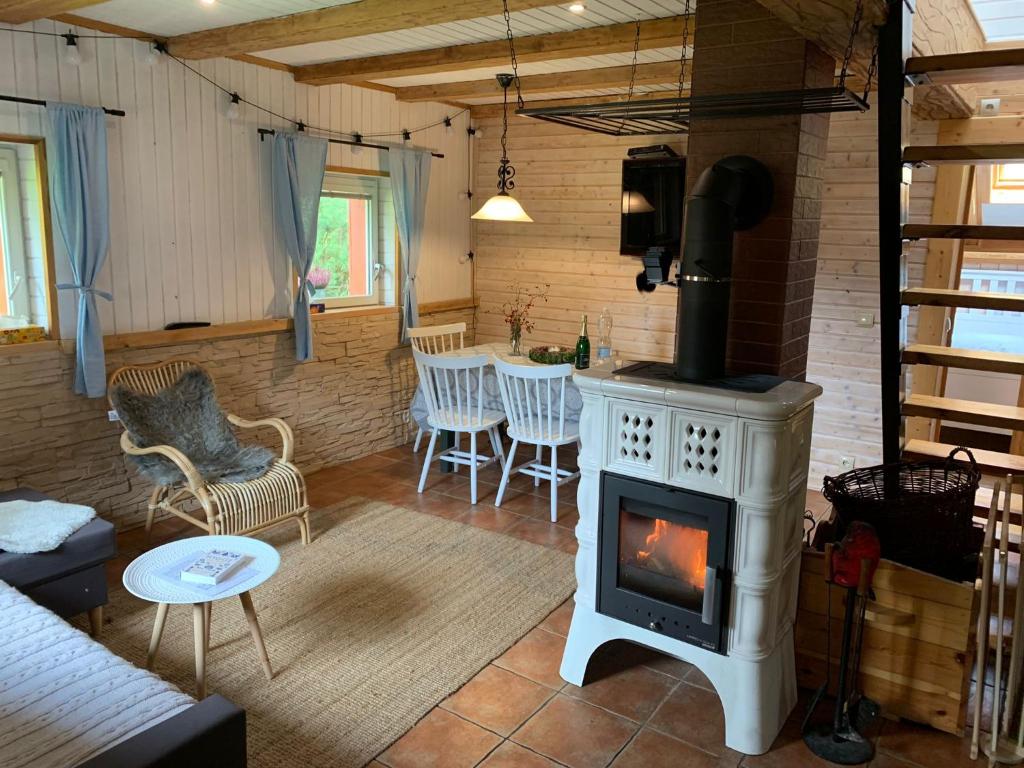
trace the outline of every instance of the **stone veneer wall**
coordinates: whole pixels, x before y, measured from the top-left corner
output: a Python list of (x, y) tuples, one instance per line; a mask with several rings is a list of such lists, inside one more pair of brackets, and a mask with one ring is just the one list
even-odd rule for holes
[[(295, 463), (307, 473), (407, 442), (413, 430), (406, 415), (417, 381), (409, 346), (399, 344), (398, 310), (384, 314), (319, 318), (315, 324), (317, 359), (300, 365), (294, 361), (294, 337), (290, 331), (164, 346), (107, 352), (108, 373), (125, 364), (148, 363), (179, 357), (196, 359), (210, 370), (224, 408), (244, 417), (275, 416), (286, 419), (296, 435)], [(106, 419), (107, 401), (73, 395), (74, 357), (52, 343), (0, 350), (0, 490), (29, 486), (66, 501), (90, 505), (121, 529), (142, 525), (145, 519), (146, 500), (152, 486), (128, 466), (118, 444), (122, 428)], [(468, 345), (473, 339), (473, 308), (435, 313), (422, 319), (425, 325), (465, 321), (469, 327)], [(247, 431), (243, 438), (277, 447), (280, 441), (274, 430)]]

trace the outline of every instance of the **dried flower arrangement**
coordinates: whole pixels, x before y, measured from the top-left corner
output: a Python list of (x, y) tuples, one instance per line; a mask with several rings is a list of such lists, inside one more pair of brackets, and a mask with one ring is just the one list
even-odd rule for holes
[(510, 351), (513, 356), (522, 354), (520, 346), (523, 332), (531, 333), (535, 325), (529, 318), (530, 312), (539, 300), (547, 301), (550, 284), (536, 285), (530, 287), (524, 286), (517, 279), (507, 285), (512, 295), (511, 299), (505, 302), (502, 307), (505, 321), (509, 326), (510, 332)]

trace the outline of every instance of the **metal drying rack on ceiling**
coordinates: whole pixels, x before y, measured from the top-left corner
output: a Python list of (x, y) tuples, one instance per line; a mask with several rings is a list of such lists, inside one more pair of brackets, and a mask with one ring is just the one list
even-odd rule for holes
[(845, 86), (863, 16), (863, 0), (857, 0), (849, 38), (838, 80), (833, 87), (694, 96), (684, 95), (691, 14), (691, 0), (686, 0), (677, 94), (672, 98), (635, 100), (634, 94), (640, 26), (637, 22), (630, 82), (626, 101), (532, 108), (520, 107), (515, 114), (613, 136), (678, 134), (688, 132), (690, 119), (701, 118), (754, 117), (787, 114), (825, 113), (869, 110), (868, 95), (875, 73), (877, 57), (877, 40), (873, 49), (863, 95), (858, 95)]

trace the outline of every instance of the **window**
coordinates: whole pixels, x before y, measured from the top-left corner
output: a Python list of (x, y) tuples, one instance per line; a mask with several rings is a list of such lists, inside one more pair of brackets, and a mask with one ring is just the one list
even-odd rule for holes
[(993, 189), (1000, 190), (1024, 190), (1024, 164), (1016, 163), (1010, 164), (1001, 164), (996, 166), (993, 183)]
[(28, 296), (28, 276), (25, 257), (25, 242), (23, 222), (21, 185), (19, 179), (17, 154), (14, 148), (0, 144), (0, 254), (3, 260), (3, 268), (0, 272), (0, 315), (15, 318), (23, 318), (23, 324), (28, 324), (30, 314)]
[(388, 177), (359, 175), (328, 170), (320, 200), (316, 249), (309, 279), (313, 289), (313, 302), (325, 304), (329, 308), (373, 305), (394, 303), (395, 242), (393, 205)]
[(45, 178), (45, 165), (42, 139), (4, 137), (0, 144), (0, 331), (12, 329), (30, 329), (29, 334), (18, 338), (25, 340), (35, 340), (55, 326), (55, 304), (49, 277), (52, 272), (47, 246), (47, 223), (40, 179)]

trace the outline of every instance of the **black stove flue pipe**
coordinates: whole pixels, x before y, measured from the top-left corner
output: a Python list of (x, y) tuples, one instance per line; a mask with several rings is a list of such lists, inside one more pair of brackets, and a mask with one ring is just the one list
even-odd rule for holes
[(684, 247), (680, 265), (676, 347), (676, 378), (697, 381), (721, 378), (725, 375), (726, 348), (729, 314), (734, 233), (757, 225), (770, 211), (773, 199), (773, 182), (769, 170), (753, 157), (736, 155), (724, 158), (702, 173), (687, 199), (683, 237)]

